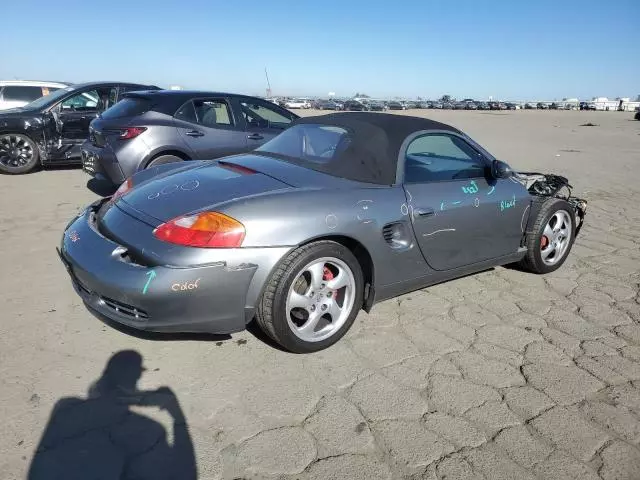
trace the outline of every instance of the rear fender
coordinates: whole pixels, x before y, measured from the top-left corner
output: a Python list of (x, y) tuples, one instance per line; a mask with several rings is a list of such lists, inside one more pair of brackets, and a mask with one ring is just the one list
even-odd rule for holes
[(216, 205), (216, 210), (237, 219), (245, 226), (246, 232), (243, 247), (258, 248), (296, 247), (319, 239), (336, 238), (349, 238), (362, 245), (370, 257), (375, 270), (374, 288), (422, 275), (429, 270), (417, 246), (412, 229), (408, 228), (412, 237), (409, 248), (395, 250), (385, 239), (382, 232), (385, 225), (398, 222), (410, 222), (403, 187), (389, 187), (370, 187), (342, 189), (300, 189), (296, 191), (286, 190), (265, 193), (249, 198), (245, 197)]

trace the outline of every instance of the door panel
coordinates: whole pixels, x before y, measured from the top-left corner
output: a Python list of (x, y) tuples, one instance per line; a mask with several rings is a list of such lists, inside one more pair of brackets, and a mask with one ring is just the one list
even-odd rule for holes
[(56, 136), (50, 146), (50, 156), (52, 160), (66, 160), (80, 157), (80, 147), (89, 135), (89, 124), (103, 111), (114, 102), (117, 90), (115, 86), (107, 86), (89, 90), (81, 91), (66, 98), (49, 111), (55, 126)]
[(518, 249), (523, 232), (522, 220), (531, 199), (523, 185), (510, 179), (495, 179), (490, 176), (490, 164), (486, 158), (459, 136), (438, 133), (419, 136), (408, 145), (405, 156), (404, 179), (408, 202), (408, 209), (419, 246), (427, 263), (436, 270), (445, 271), (515, 253)]
[(405, 186), (407, 197), (413, 199), (408, 206), (418, 243), (426, 261), (436, 270), (448, 270), (517, 252), (523, 232), (521, 225), (521, 220), (530, 201), (528, 193), (521, 184), (505, 180), (488, 180), (484, 178), (410, 185)]
[(175, 124), (181, 138), (193, 152), (194, 159), (212, 159), (244, 152), (247, 150), (247, 134), (235, 118), (227, 100), (219, 98), (211, 98), (209, 99), (197, 99), (184, 105), (175, 115)]
[(75, 112), (61, 112), (58, 117), (61, 127), (61, 134), (63, 142), (75, 141), (73, 142), (83, 141), (88, 137), (89, 129), (89, 125), (91, 121), (98, 117), (98, 110), (93, 111)]

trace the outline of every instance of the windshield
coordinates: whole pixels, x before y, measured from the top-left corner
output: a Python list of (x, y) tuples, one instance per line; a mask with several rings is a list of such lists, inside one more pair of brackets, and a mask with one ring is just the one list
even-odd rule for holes
[(46, 107), (53, 104), (75, 89), (72, 87), (67, 87), (56, 91), (47, 95), (43, 96), (36, 100), (28, 104), (23, 107), (25, 109), (34, 110), (38, 110)]
[(326, 164), (341, 154), (351, 141), (348, 131), (340, 127), (315, 124), (302, 124), (291, 127), (260, 147), (256, 151), (284, 156), (290, 159), (298, 159), (308, 162)]

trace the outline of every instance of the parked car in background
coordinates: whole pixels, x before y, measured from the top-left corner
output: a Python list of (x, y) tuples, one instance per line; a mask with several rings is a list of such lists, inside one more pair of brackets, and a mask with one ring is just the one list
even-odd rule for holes
[(338, 103), (331, 100), (318, 100), (314, 108), (321, 110), (340, 110), (340, 107)]
[(367, 109), (366, 105), (359, 101), (355, 100), (349, 100), (344, 103), (343, 110), (348, 111), (366, 111)]
[(466, 104), (462, 102), (456, 102), (453, 104), (453, 108), (456, 110), (463, 110), (466, 108)]
[(82, 146), (83, 169), (92, 176), (107, 180), (116, 185), (121, 183), (137, 171), (160, 165), (194, 159), (211, 159), (253, 150), (282, 132), (299, 115), (259, 98), (235, 94), (211, 92), (162, 90), (127, 94), (123, 100), (91, 122), (89, 139)]
[(391, 110), (406, 110), (406, 106), (400, 102), (396, 101), (392, 101), (388, 103), (388, 109)]
[(368, 109), (371, 111), (383, 111), (387, 110), (387, 106), (382, 102), (373, 101), (368, 103)]
[(524, 109), (536, 109), (537, 107), (538, 106), (534, 103), (531, 102), (525, 103)]
[(14, 81), (0, 81), (0, 111), (15, 108), (22, 107), (40, 98), (58, 90), (70, 86), (70, 83), (58, 82), (34, 81), (12, 80)]
[(469, 102), (465, 102), (465, 109), (470, 110), (476, 110), (478, 109), (478, 105), (473, 101), (467, 101)]
[(516, 104), (514, 103), (508, 102), (503, 105), (505, 105), (507, 110), (516, 110)]
[(311, 108), (311, 105), (309, 101), (304, 99), (289, 99), (284, 102), (284, 107), (288, 109), (307, 109)]
[(477, 109), (480, 110), (489, 110), (489, 104), (486, 102), (479, 102), (477, 105)]
[(126, 92), (137, 90), (160, 89), (156, 86), (121, 82), (93, 82), (61, 88), (22, 107), (0, 112), (0, 173), (21, 174), (29, 172), (41, 165), (81, 164), (80, 146), (89, 135), (89, 124), (104, 111), (119, 101)]
[(539, 102), (536, 104), (536, 108), (539, 109), (548, 109), (549, 107), (549, 105), (543, 102)]
[(559, 108), (559, 104), (557, 102), (553, 102), (549, 105), (549, 109), (558, 110)]
[(432, 108), (437, 109), (443, 109), (444, 107), (443, 103), (439, 101), (437, 101), (432, 103)]
[(638, 109), (635, 114), (634, 116), (635, 120), (640, 120), (640, 109)]

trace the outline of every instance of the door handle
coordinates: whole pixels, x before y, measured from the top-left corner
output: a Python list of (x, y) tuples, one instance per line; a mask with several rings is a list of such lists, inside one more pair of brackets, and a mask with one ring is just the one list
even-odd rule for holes
[(255, 133), (247, 136), (248, 139), (253, 140), (260, 140), (264, 138), (262, 135)]
[(433, 209), (429, 208), (415, 208), (413, 209), (414, 215), (416, 215), (422, 217), (427, 217), (435, 215), (435, 211)]
[(185, 134), (192, 137), (201, 137), (205, 135), (201, 132), (194, 130), (190, 130), (192, 131), (187, 131)]

